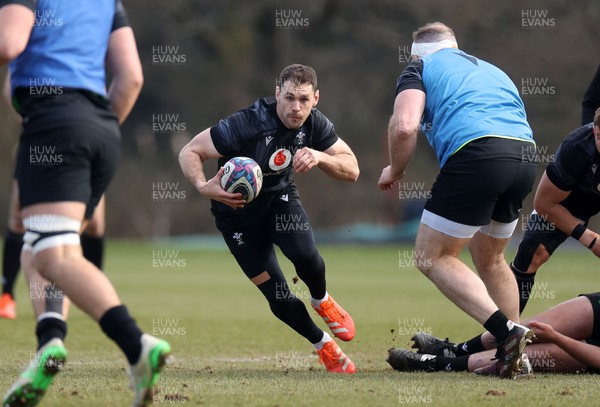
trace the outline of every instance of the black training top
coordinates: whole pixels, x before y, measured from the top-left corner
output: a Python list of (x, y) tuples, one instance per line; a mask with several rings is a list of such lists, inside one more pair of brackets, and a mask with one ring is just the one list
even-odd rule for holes
[(588, 124), (577, 129), (572, 132), (563, 140), (556, 153), (554, 162), (548, 165), (546, 172), (549, 179), (560, 189), (564, 191), (576, 191), (592, 199), (600, 201), (600, 154), (597, 149), (592, 129), (592, 125)]
[(292, 160), (296, 151), (304, 147), (309, 147), (323, 152), (339, 140), (333, 125), (327, 117), (315, 108), (301, 127), (297, 129), (288, 129), (279, 118), (276, 112), (276, 101), (274, 97), (260, 98), (251, 106), (221, 120), (210, 129), (211, 138), (217, 150), (223, 157), (219, 159), (219, 166), (223, 165), (228, 159), (238, 156), (252, 157), (260, 166), (263, 173), (263, 185), (261, 194), (272, 191), (279, 191), (291, 183), (292, 165)]

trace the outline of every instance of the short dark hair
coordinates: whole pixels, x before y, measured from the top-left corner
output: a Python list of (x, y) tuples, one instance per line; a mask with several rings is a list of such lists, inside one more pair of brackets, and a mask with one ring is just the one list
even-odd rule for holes
[(290, 80), (297, 84), (311, 84), (316, 92), (317, 88), (317, 75), (315, 71), (312, 67), (306, 65), (298, 64), (293, 64), (286, 67), (282, 70), (278, 80), (278, 84), (281, 88), (285, 82)]
[(594, 116), (594, 120), (593, 122), (596, 127), (600, 127), (600, 108), (598, 108), (595, 112)]
[(439, 22), (433, 22), (425, 25), (417, 29), (417, 31), (413, 32), (413, 42), (417, 43), (428, 42), (435, 42), (447, 39), (452, 40), (456, 40), (455, 34), (452, 29), (443, 23)]

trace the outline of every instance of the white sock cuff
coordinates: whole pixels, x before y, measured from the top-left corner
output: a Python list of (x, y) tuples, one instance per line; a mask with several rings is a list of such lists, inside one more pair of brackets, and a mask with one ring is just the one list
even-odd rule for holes
[(332, 340), (331, 336), (327, 333), (328, 332), (323, 331), (323, 335), (322, 339), (318, 342), (313, 344), (316, 350), (321, 350), (326, 343)]
[(38, 324), (41, 320), (49, 318), (54, 318), (59, 319), (64, 321), (65, 319), (65, 317), (61, 314), (57, 312), (44, 312), (38, 316), (37, 320)]
[(311, 303), (316, 306), (318, 306), (323, 302), (327, 300), (328, 300), (329, 296), (328, 292), (326, 290), (325, 295), (322, 299), (316, 299), (312, 297), (311, 298)]

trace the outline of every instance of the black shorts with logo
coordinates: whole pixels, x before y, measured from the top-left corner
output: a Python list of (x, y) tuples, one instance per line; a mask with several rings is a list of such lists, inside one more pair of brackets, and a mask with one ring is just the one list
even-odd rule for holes
[(215, 217), (217, 228), (222, 234), (227, 245), (248, 278), (252, 279), (264, 271), (264, 264), (271, 264), (263, 259), (274, 258), (274, 245), (279, 246), (284, 254), (289, 251), (310, 254), (317, 251), (312, 228), (307, 215), (301, 203), (296, 186), (292, 184), (279, 191), (275, 191), (260, 195), (244, 208), (234, 209), (213, 201), (211, 211)]
[(61, 89), (61, 93), (43, 97), (28, 94), (27, 88), (18, 88), (15, 92), (18, 108), (23, 118), (23, 131), (20, 141), (15, 174), (19, 184), (20, 206), (25, 207), (40, 203), (74, 201), (86, 204), (86, 218), (90, 218), (95, 207), (106, 189), (116, 170), (120, 149), (120, 133), (117, 118), (105, 98), (87, 91), (72, 89)]
[(524, 199), (531, 192), (536, 173), (535, 166), (523, 159), (524, 153), (532, 144), (528, 142), (496, 137), (484, 137), (470, 142), (450, 157), (438, 175), (431, 191), (431, 198), (426, 202), (425, 209), (444, 218), (461, 224), (473, 226), (485, 226), (492, 220), (503, 223), (509, 223), (517, 219)]

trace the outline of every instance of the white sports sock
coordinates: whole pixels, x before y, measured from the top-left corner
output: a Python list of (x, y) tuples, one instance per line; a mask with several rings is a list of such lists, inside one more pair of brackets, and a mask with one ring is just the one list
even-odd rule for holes
[(312, 297), (311, 298), (311, 304), (315, 307), (319, 307), (321, 303), (327, 300), (328, 300), (329, 296), (328, 292), (326, 290), (325, 296), (321, 299), (316, 299)]
[(332, 339), (328, 333), (324, 332), (323, 331), (323, 336), (320, 342), (316, 343), (313, 344), (316, 350), (321, 350), (326, 343), (332, 340)]

